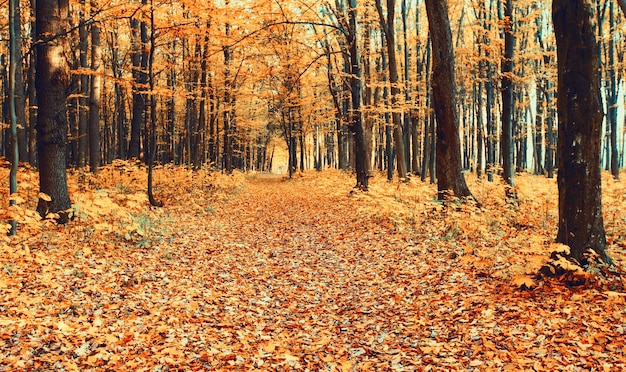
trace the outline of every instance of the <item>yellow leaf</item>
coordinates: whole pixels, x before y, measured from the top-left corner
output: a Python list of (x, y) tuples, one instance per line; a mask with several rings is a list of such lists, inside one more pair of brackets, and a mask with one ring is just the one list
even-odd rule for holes
[(51, 203), (52, 199), (48, 194), (41, 192), (40, 192), (38, 196), (38, 198)]
[(524, 274), (517, 274), (511, 278), (511, 284), (519, 288), (524, 289), (530, 289), (536, 287), (536, 283), (535, 280)]

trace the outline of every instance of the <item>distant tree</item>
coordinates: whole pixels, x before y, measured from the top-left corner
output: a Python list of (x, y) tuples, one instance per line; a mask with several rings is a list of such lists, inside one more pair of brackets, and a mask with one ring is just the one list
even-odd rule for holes
[(558, 88), (558, 166), (559, 214), (557, 242), (570, 246), (570, 256), (581, 262), (584, 257), (584, 253), (591, 248), (606, 262), (611, 262), (605, 251), (606, 241), (602, 212), (600, 155), (603, 112), (599, 82), (598, 49), (591, 19), (592, 13), (590, 0), (553, 0), (552, 14), (557, 44)]
[(452, 37), (448, 15), (447, 0), (425, 0), (432, 47), (432, 83), (433, 105), (437, 122), (436, 165), (436, 169), (439, 199), (444, 199), (449, 192), (458, 197), (470, 197), (471, 193), (465, 181), (462, 170), (460, 150), (459, 121), (455, 103), (455, 88), (454, 56), (452, 46)]
[(67, 42), (67, 38), (64, 33), (64, 27), (68, 19), (69, 0), (38, 0), (35, 7), (37, 53), (35, 83), (38, 101), (37, 130), (37, 148), (39, 160), (40, 192), (48, 196), (41, 195), (37, 207), (39, 213), (43, 218), (49, 213), (56, 213), (60, 216), (56, 220), (61, 223), (68, 222), (71, 205), (67, 184), (66, 169), (66, 153), (67, 131), (68, 127), (66, 113), (66, 91), (70, 78), (70, 74), (64, 51)]

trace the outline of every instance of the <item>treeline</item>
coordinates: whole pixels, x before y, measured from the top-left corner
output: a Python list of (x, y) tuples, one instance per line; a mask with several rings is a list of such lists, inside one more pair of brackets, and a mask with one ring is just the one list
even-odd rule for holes
[[(437, 123), (432, 113), (431, 78), (432, 56), (425, 5), (422, 0), (360, 2), (343, 0), (307, 7), (303, 3), (273, 2), (228, 3), (164, 2), (153, 0), (106, 2), (80, 0), (71, 2), (62, 32), (67, 33), (66, 56), (72, 75), (67, 88), (68, 144), (68, 166), (94, 169), (115, 159), (137, 158), (147, 161), (150, 116), (149, 97), (155, 95), (156, 162), (204, 167), (269, 170), (273, 137), (280, 135), (290, 150), (290, 170), (327, 167), (356, 168), (353, 132), (350, 128), (356, 110), (363, 121), (367, 172), (397, 170), (401, 178), (414, 174), (435, 179), (435, 136)], [(503, 166), (505, 138), (510, 131), (515, 169), (553, 175), (556, 158), (556, 51), (548, 3), (523, 0), (509, 1), (488, 0), (471, 2), (448, 2), (457, 80), (456, 99), (460, 123), (462, 167), (491, 176)], [(624, 130), (617, 112), (624, 98), (620, 88), (623, 77), (623, 19), (613, 1), (599, 0), (594, 3), (603, 93), (603, 104), (606, 115), (602, 154), (603, 164), (617, 176), (624, 159)], [(20, 31), (16, 99), (20, 161), (36, 164), (35, 128), (36, 106), (33, 8), (21, 1), (16, 27)], [(3, 69), (3, 122), (8, 123), (8, 68)], [(357, 104), (352, 95), (355, 72), (362, 90)], [(9, 155), (9, 128), (3, 132), (2, 153)], [(358, 60), (352, 63), (351, 46), (357, 46)], [(509, 87), (511, 98), (504, 101), (500, 92)], [(2, 51), (3, 67), (8, 66), (8, 50)], [(506, 46), (507, 28), (514, 41)], [(354, 31), (350, 23), (350, 11), (354, 9)], [(502, 126), (510, 120), (511, 130)]]
[[(42, 196), (37, 210), (44, 216), (51, 212), (62, 216), (71, 207), (65, 181), (66, 168), (84, 168), (96, 173), (101, 165), (117, 159), (138, 159), (148, 165), (148, 192), (151, 204), (159, 204), (152, 194), (152, 170), (155, 164), (172, 163), (196, 168), (209, 167), (230, 172), (234, 169), (271, 170), (274, 138), (281, 138), (288, 150), (290, 175), (298, 169), (333, 167), (355, 170), (357, 187), (367, 190), (370, 173), (379, 170), (405, 180), (411, 173), (437, 182), (440, 199), (449, 194), (471, 198), (461, 171), (472, 170), (491, 179), (499, 172), (514, 192), (514, 172), (530, 168), (553, 177), (555, 166), (567, 167), (566, 155), (597, 156), (617, 179), (624, 158), (624, 130), (617, 113), (624, 96), (621, 90), (623, 74), (623, 16), (611, 0), (578, 1), (567, 4), (514, 0), (446, 1), (398, 0), (375, 1), (337, 0), (333, 2), (221, 1), (216, 2), (143, 0), (126, 1), (40, 0), (33, 4), (9, 0), (6, 49), (0, 51), (3, 62), (3, 120), (10, 124), (2, 132), (1, 151), (12, 160), (14, 156), (39, 168)], [(557, 82), (567, 81), (566, 56), (557, 60), (557, 37), (562, 36), (565, 50), (595, 48), (579, 61), (590, 90), (582, 89), (580, 80), (558, 92)], [(591, 177), (575, 198), (585, 201), (599, 192), (599, 178)], [(577, 33), (563, 36), (551, 25), (559, 10)], [(581, 112), (568, 112), (579, 107), (589, 109), (589, 127), (579, 128)], [(579, 152), (582, 137), (593, 153)], [(573, 138), (572, 144), (558, 138), (557, 133)], [(581, 35), (593, 38), (575, 41), (566, 38)]]

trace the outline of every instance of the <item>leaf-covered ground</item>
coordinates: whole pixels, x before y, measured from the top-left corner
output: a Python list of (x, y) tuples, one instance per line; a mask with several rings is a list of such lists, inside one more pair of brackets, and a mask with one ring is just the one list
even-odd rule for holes
[[(149, 209), (143, 190), (146, 172), (122, 163), (104, 170), (98, 177), (74, 173), (70, 178), (77, 219), (65, 226), (38, 222), (31, 212), (37, 193), (35, 172), (21, 171), (20, 207), (12, 212), (20, 216), (20, 236), (0, 241), (0, 370), (146, 370), (300, 370), (304, 371), (425, 370), (569, 370), (626, 370), (626, 297), (620, 277), (589, 277), (587, 283), (572, 287), (557, 279), (537, 279), (534, 275), (552, 250), (556, 216), (556, 187), (553, 180), (532, 176), (518, 176), (520, 204), (505, 201), (503, 185), (470, 180), (470, 185), (481, 205), (433, 202), (435, 187), (413, 180), (405, 185), (374, 178), (370, 193), (351, 192), (352, 177), (336, 172), (308, 173), (293, 180), (271, 175), (227, 176), (169, 168), (157, 171), (157, 196), (167, 205), (161, 209)], [(611, 256), (622, 267), (625, 247), (624, 186), (607, 178), (605, 182), (605, 214)]]

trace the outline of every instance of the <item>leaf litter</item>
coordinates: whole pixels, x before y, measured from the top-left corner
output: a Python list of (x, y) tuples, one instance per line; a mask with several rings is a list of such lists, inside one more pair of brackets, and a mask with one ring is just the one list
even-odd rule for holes
[[(415, 180), (399, 184), (375, 177), (370, 192), (351, 191), (352, 177), (339, 172), (306, 173), (291, 181), (279, 176), (193, 172), (180, 168), (158, 168), (155, 180), (157, 194), (165, 201), (166, 208), (150, 208), (144, 194), (145, 170), (121, 161), (94, 176), (76, 172), (69, 176), (76, 219), (65, 226), (37, 220), (30, 212), (37, 198), (36, 173), (22, 169), (18, 210), (0, 210), (5, 218), (13, 213), (20, 221), (19, 236), (0, 238), (0, 370), (190, 370), (414, 371), (431, 370), (623, 370), (626, 366), (624, 351), (626, 298), (621, 277), (592, 279), (573, 287), (561, 279), (542, 279), (535, 274), (550, 256), (556, 231), (556, 187), (554, 180), (524, 175), (517, 178), (520, 205), (507, 204), (502, 183), (489, 183), (467, 178), (481, 206), (455, 201), (435, 202), (435, 187)], [(605, 178), (605, 215), (611, 254), (620, 267), (624, 260), (623, 185)]]

